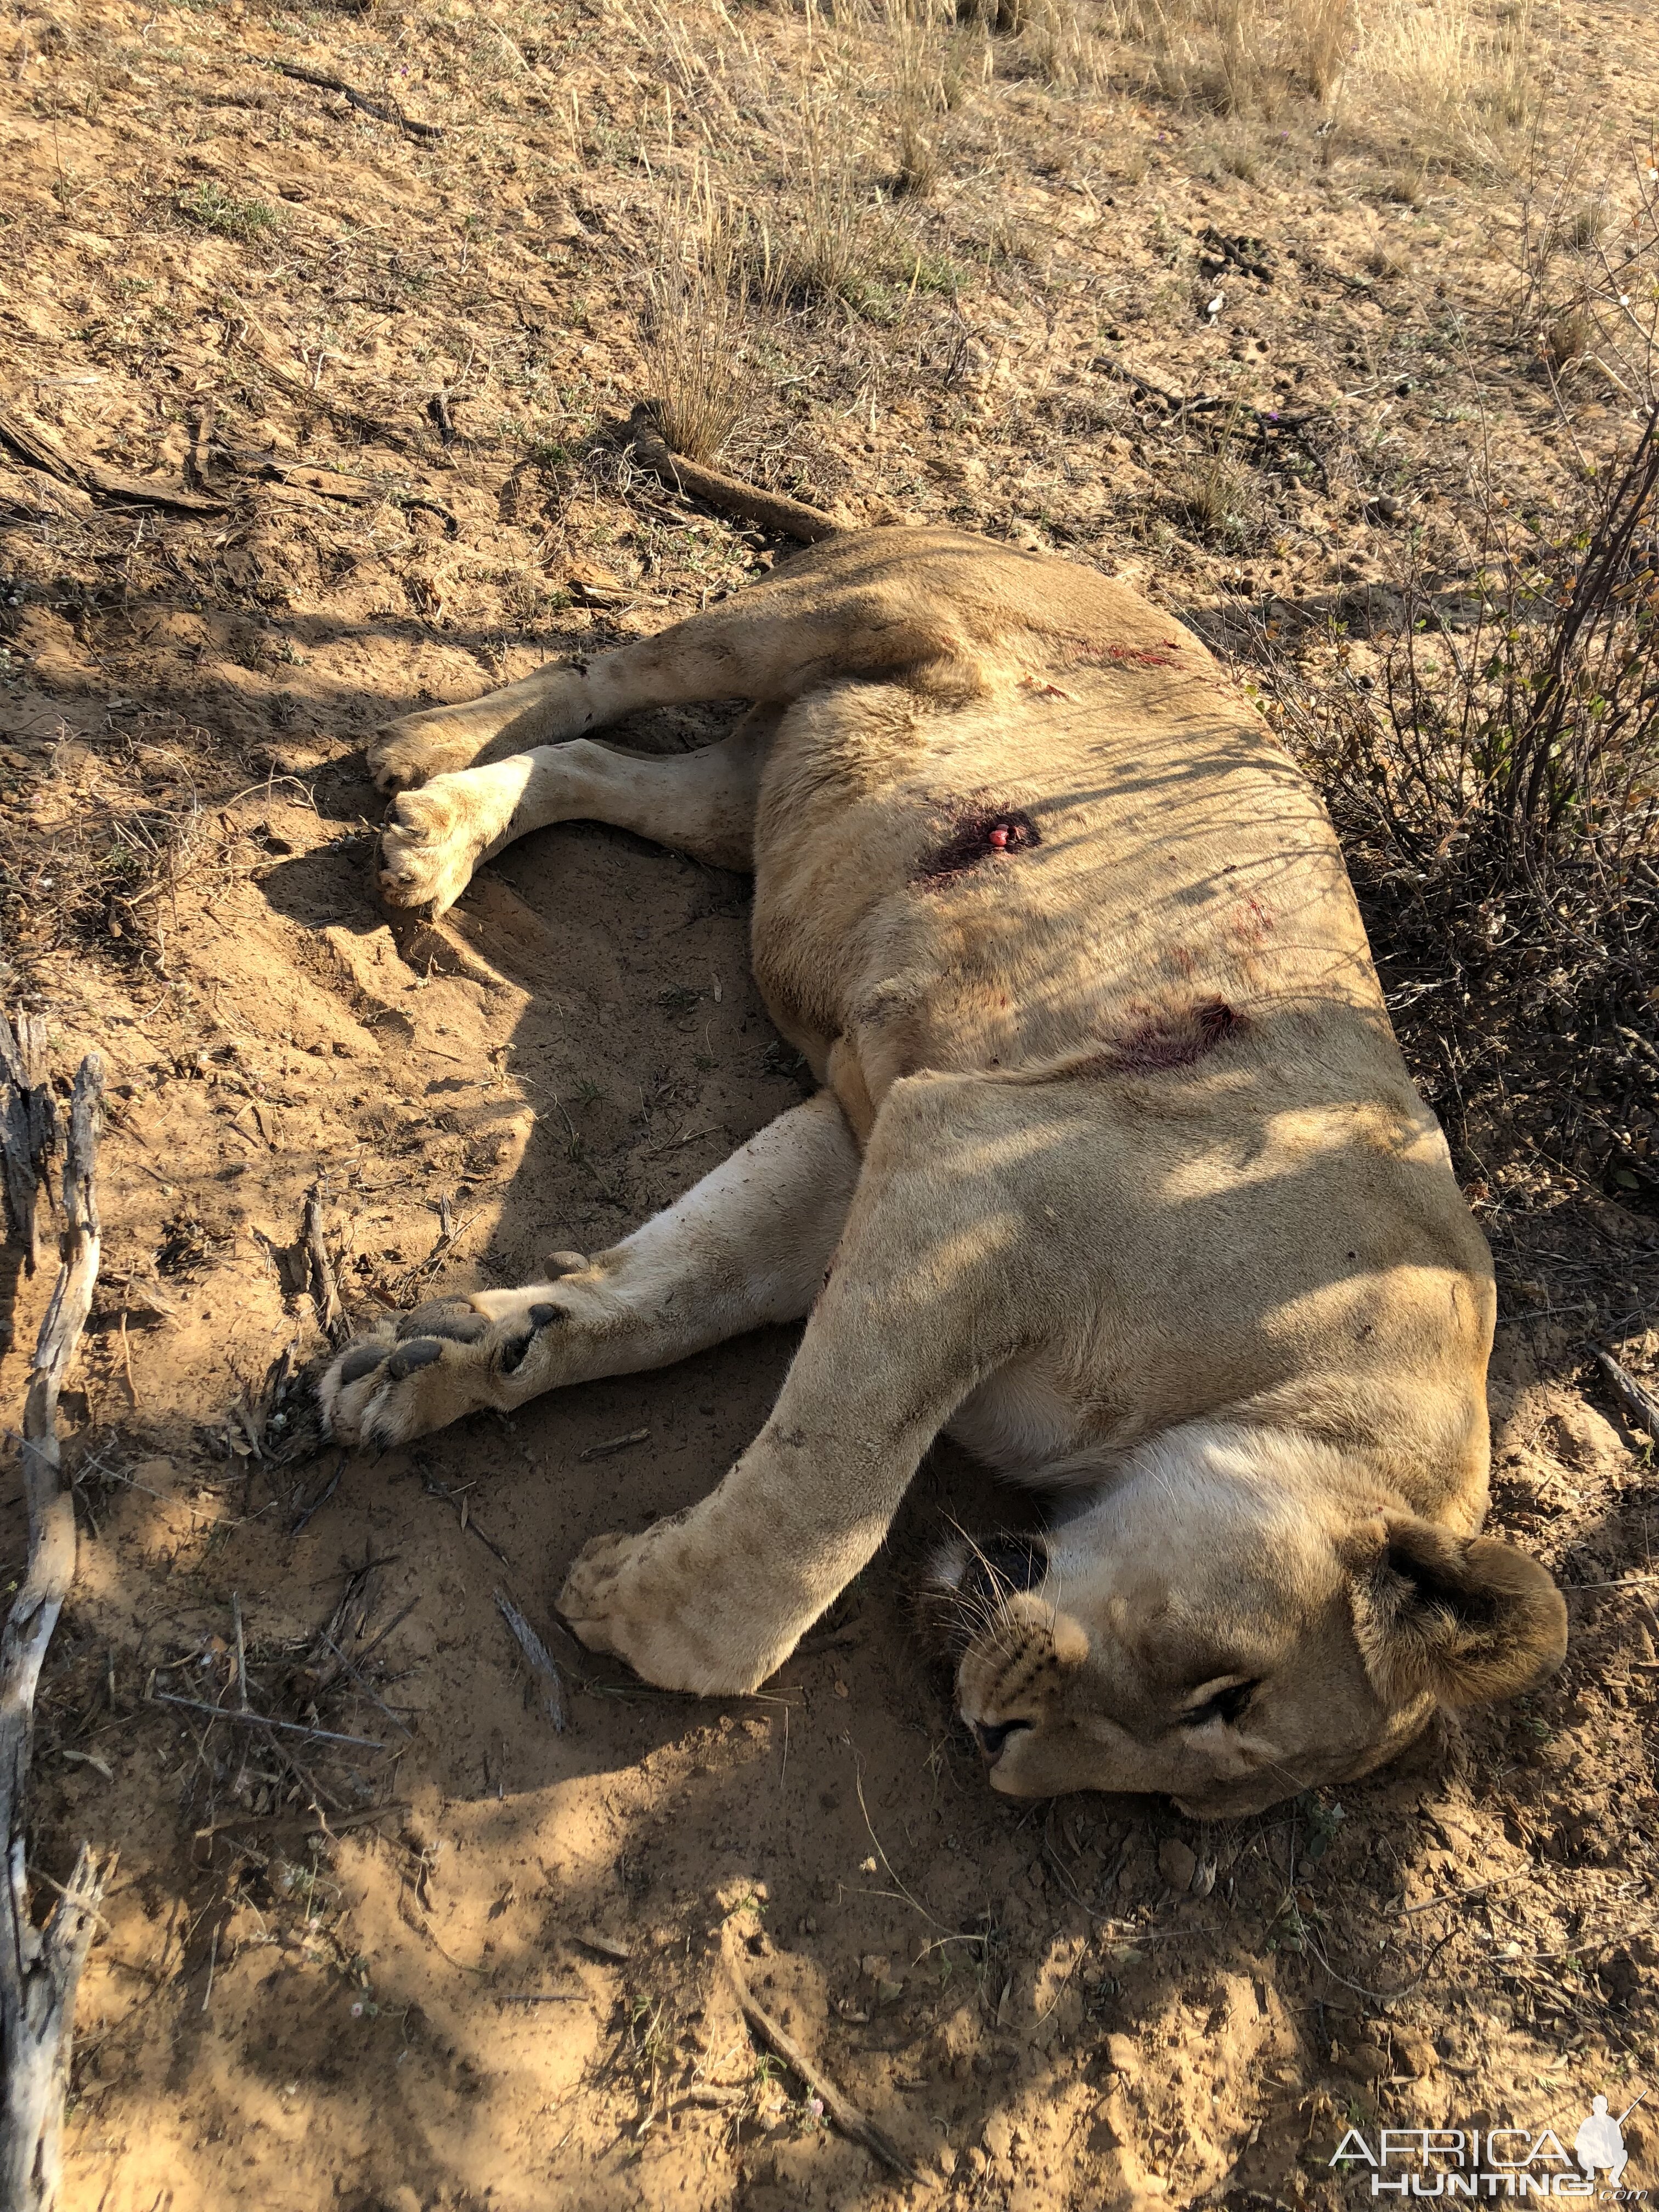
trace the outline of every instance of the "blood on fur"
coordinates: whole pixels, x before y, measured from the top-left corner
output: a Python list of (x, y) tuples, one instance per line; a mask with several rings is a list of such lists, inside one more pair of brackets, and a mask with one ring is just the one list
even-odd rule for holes
[(1245, 1018), (1218, 996), (1212, 995), (1183, 1006), (1146, 1011), (1145, 1018), (1091, 1057), (1083, 1073), (1150, 1074), (1191, 1066), (1228, 1041), (1237, 1038), (1247, 1025)]
[(1165, 668), (1173, 665), (1180, 647), (1180, 641), (1170, 638), (1149, 647), (1133, 647), (1121, 643), (1094, 641), (1081, 641), (1073, 657), (1080, 661), (1108, 662), (1115, 665), (1129, 665), (1150, 668)]
[(1033, 848), (1042, 842), (1036, 824), (1027, 811), (975, 806), (957, 814), (945, 839), (922, 857), (915, 872), (915, 879), (940, 880), (961, 874), (985, 860)]

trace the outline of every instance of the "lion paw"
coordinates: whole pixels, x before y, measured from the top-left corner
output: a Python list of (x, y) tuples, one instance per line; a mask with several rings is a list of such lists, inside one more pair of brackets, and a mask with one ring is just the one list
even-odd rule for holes
[(343, 1443), (388, 1448), (410, 1441), (482, 1407), (514, 1405), (541, 1386), (523, 1370), (537, 1340), (563, 1316), (551, 1302), (539, 1301), (514, 1314), (495, 1319), (466, 1297), (432, 1300), (410, 1312), (385, 1320), (376, 1329), (349, 1344), (325, 1369), (319, 1385), (319, 1400), (327, 1432)]
[(392, 795), (422, 784), (439, 775), (469, 766), (476, 757), (481, 741), (477, 732), (450, 711), (407, 716), (386, 725), (365, 745), (366, 763), (376, 785), (383, 792)]
[(752, 1594), (720, 1588), (722, 1577), (710, 1575), (696, 1544), (686, 1544), (700, 1508), (655, 1522), (639, 1535), (605, 1534), (590, 1540), (572, 1564), (556, 1601), (557, 1611), (589, 1650), (613, 1654), (625, 1660), (641, 1678), (660, 1687), (702, 1694), (744, 1693), (756, 1688), (795, 1639), (789, 1634), (774, 1659), (752, 1656)]
[(556, 1608), (588, 1650), (627, 1655), (625, 1645), (617, 1642), (617, 1634), (626, 1635), (626, 1625), (615, 1615), (624, 1571), (640, 1550), (640, 1539), (609, 1533), (588, 1540), (569, 1569), (556, 1602)]
[(388, 906), (407, 908), (429, 907), (435, 915), (444, 913), (465, 891), (492, 834), (484, 811), (460, 778), (443, 777), (419, 791), (404, 792), (397, 799), (381, 835), (380, 881), (382, 896)]

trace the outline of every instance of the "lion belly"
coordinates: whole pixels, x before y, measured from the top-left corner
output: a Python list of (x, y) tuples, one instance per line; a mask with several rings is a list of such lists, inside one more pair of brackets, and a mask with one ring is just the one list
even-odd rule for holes
[(1310, 787), (1253, 714), (1231, 697), (1196, 644), (1194, 672), (1066, 670), (1064, 693), (1023, 680), (964, 705), (941, 708), (892, 686), (843, 685), (799, 702), (781, 725), (763, 776), (757, 828), (754, 965), (775, 1018), (836, 1088), (862, 1133), (892, 1080), (920, 1070), (1022, 1069), (1093, 1049), (1118, 1053), (1123, 1070), (1177, 1065), (1230, 1026), (1293, 1021), (1333, 1030), (1329, 1050), (1339, 1063), (1380, 1051), (1402, 1081), (1356, 905), (1328, 823)]

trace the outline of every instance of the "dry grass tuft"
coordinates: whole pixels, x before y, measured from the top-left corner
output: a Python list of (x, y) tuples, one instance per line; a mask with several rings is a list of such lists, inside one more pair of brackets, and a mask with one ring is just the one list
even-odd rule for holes
[(651, 386), (668, 446), (694, 461), (710, 461), (719, 455), (738, 428), (751, 400), (752, 382), (741, 340), (748, 293), (739, 235), (727, 205), (715, 199), (705, 177), (698, 178), (689, 194), (668, 201), (657, 261), (647, 271), (642, 347)]
[(1373, 100), (1395, 115), (1412, 162), (1460, 170), (1507, 167), (1512, 148), (1536, 119), (1547, 87), (1537, 41), (1533, 0), (1516, 0), (1493, 30), (1486, 26), (1469, 0), (1438, 0), (1430, 8), (1397, 0), (1369, 21), (1358, 55)]
[(1540, 337), (1540, 350), (1550, 368), (1559, 374), (1583, 359), (1591, 346), (1593, 330), (1588, 307), (1582, 302), (1574, 302), (1552, 315)]
[(1331, 100), (1341, 85), (1350, 61), (1355, 33), (1354, 0), (1287, 0), (1284, 11), (1281, 52), (1285, 63), (1305, 87), (1321, 102)]
[(938, 131), (940, 118), (950, 102), (942, 81), (939, 46), (931, 35), (932, 26), (925, 15), (920, 18), (905, 4), (893, 20), (895, 95), (898, 125), (898, 145), (894, 184), (898, 194), (919, 199), (932, 196), (940, 176)]
[(1255, 473), (1237, 447), (1235, 422), (1224, 425), (1205, 453), (1176, 465), (1170, 477), (1170, 501), (1176, 519), (1191, 528), (1207, 546), (1237, 550), (1255, 538), (1262, 520), (1262, 495)]
[(1310, 96), (1330, 109), (1341, 100), (1385, 123), (1401, 139), (1407, 166), (1475, 169), (1509, 165), (1513, 148), (1537, 120), (1547, 87), (1534, 0), (1514, 0), (1494, 17), (1472, 0), (1380, 0), (1362, 10), (1354, 0), (1120, 0), (1109, 12), (1113, 37), (1143, 52), (1147, 81), (1170, 97), (1231, 117), (1275, 119), (1289, 102)]
[(1096, 89), (1109, 82), (1111, 57), (1097, 33), (1093, 18), (1082, 0), (1024, 0), (1024, 25), (1019, 49), (1022, 63), (1029, 71), (1060, 91), (1076, 92)]

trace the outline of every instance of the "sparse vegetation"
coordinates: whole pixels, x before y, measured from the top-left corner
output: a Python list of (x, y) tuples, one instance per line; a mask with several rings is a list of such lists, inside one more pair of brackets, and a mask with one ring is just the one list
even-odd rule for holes
[(665, 204), (658, 258), (647, 271), (643, 351), (651, 395), (657, 402), (663, 433), (672, 448), (695, 460), (708, 461), (719, 455), (741, 421), (752, 392), (753, 377), (746, 354), (744, 323), (748, 287), (735, 224), (729, 209), (716, 198), (703, 172), (687, 197), (672, 196)]
[[(1292, 684), (1274, 692), (1280, 718), (1324, 789), (1376, 924), (1382, 958), (1392, 987), (1427, 1008), (1411, 1028), (1443, 1075), (1442, 1107), (1455, 1121), (1525, 1037), (1530, 1057), (1567, 1053), (1582, 1079), (1631, 1064), (1631, 1036), (1652, 1027), (1652, 980), (1659, 971), (1659, 417), (1650, 415), (1634, 447), (1587, 489), (1578, 517), (1528, 543), (1492, 496), (1479, 560), (1466, 591), (1447, 591), (1419, 571), (1408, 580), (1399, 637), (1384, 652), (1381, 678), (1340, 682), (1312, 702)], [(1553, 1095), (1550, 1135), (1569, 1157), (1583, 1140), (1583, 1107), (1574, 1082)]]
[(180, 213), (193, 223), (220, 236), (246, 244), (276, 229), (278, 221), (276, 211), (267, 201), (253, 197), (240, 197), (227, 191), (216, 179), (204, 179), (180, 195), (177, 204)]

